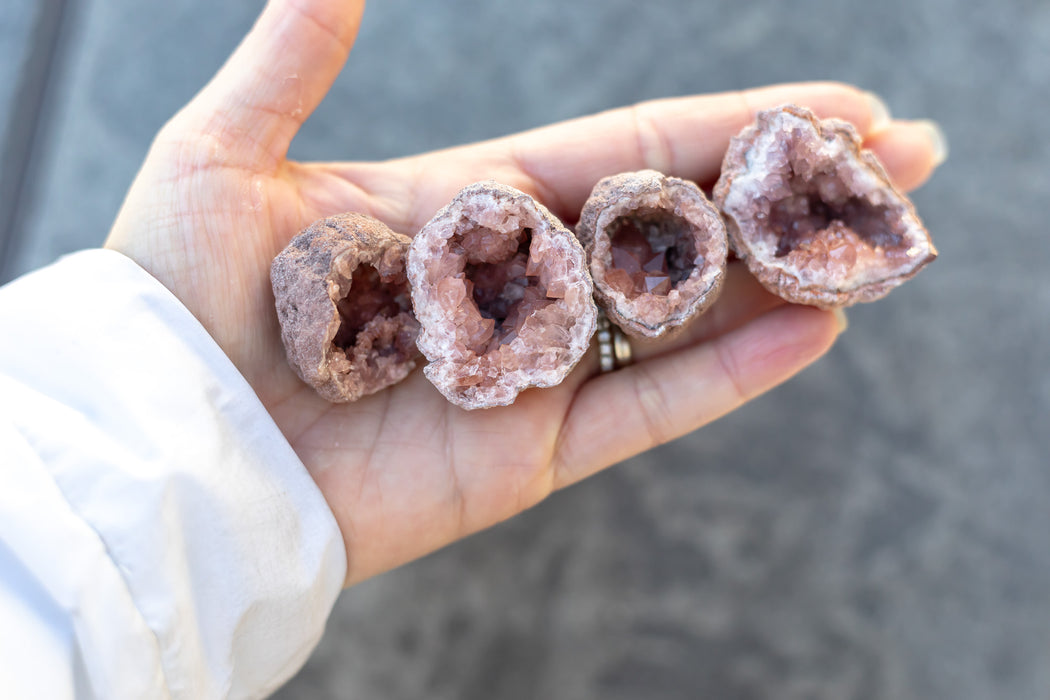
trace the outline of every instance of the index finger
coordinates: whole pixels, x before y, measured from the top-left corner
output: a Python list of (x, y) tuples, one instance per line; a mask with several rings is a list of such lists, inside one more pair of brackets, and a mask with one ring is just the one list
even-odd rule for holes
[(853, 123), (864, 137), (877, 122), (879, 111), (885, 112), (872, 95), (853, 87), (831, 83), (812, 83), (776, 86), (707, 96), (671, 98), (645, 102), (525, 133), (491, 143), (494, 148), (503, 150), (526, 175), (537, 183), (543, 193), (556, 193), (559, 208), (578, 212), (595, 182), (609, 174), (647, 168), (707, 185), (715, 182), (730, 139), (753, 120), (758, 111), (790, 102), (807, 106), (822, 118), (837, 117)]
[[(636, 104), (472, 145), (462, 146), (382, 163), (328, 165), (378, 198), (375, 214), (401, 231), (416, 231), (464, 185), (490, 177), (534, 195), (566, 222), (574, 222), (594, 184), (605, 175), (648, 168), (707, 185), (714, 183), (730, 139), (753, 120), (758, 111), (789, 102), (809, 107), (821, 118), (836, 117), (851, 122), (865, 138), (889, 125), (887, 109), (876, 97), (857, 88), (839, 83), (797, 83), (722, 94), (662, 99)], [(926, 177), (935, 165), (934, 153), (913, 149), (894, 158), (892, 176), (912, 187)], [(880, 140), (887, 149), (898, 149), (904, 141), (889, 138)], [(888, 131), (909, 127), (897, 122)]]

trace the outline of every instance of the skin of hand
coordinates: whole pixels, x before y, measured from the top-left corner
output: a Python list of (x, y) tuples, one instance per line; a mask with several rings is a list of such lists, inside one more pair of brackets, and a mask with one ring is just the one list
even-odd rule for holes
[(532, 194), (568, 223), (575, 221), (593, 185), (603, 176), (646, 167), (711, 186), (729, 141), (759, 110), (791, 101), (853, 123), (902, 189), (918, 187), (942, 159), (927, 122), (892, 121), (869, 94), (845, 85), (821, 83), (786, 85), (733, 93), (652, 101), (486, 142), (380, 163), (298, 163), (285, 158), (292, 137), (324, 96), (346, 60), (361, 20), (364, 0), (271, 0), (253, 28), (212, 81), (160, 131), (128, 194), (105, 245), (130, 257), (172, 291), (195, 315), (251, 385), (324, 494), (344, 535), (350, 586), (525, 510), (553, 492), (626, 458), (703, 426), (796, 374), (827, 351), (843, 327), (833, 313), (786, 304), (763, 290), (737, 261), (730, 264), (726, 286), (716, 306), (673, 339), (635, 345), (635, 365), (599, 376), (594, 348), (560, 387), (525, 391), (512, 406), (469, 412), (450, 405), (417, 369), (404, 383), (352, 404), (331, 405), (298, 379), (285, 361), (269, 279), (270, 261), (299, 230), (318, 218), (348, 210), (370, 214), (411, 236), (464, 185), (490, 177)]

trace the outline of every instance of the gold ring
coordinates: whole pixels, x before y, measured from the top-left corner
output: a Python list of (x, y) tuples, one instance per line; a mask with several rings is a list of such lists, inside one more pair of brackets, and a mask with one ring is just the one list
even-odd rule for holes
[(631, 346), (627, 337), (618, 326), (611, 323), (603, 311), (599, 311), (596, 335), (598, 342), (600, 372), (604, 373), (628, 366), (633, 362), (633, 356)]

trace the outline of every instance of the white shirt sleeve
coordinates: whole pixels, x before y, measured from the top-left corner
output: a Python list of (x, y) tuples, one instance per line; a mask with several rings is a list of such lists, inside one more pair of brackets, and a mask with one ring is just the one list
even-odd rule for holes
[(268, 695), (299, 669), (316, 644), (346, 575), (343, 540), (322, 495), (245, 380), (196, 320), (164, 287), (122, 254), (97, 249), (76, 254), (0, 288), (0, 686), (5, 697), (90, 698), (253, 698)]

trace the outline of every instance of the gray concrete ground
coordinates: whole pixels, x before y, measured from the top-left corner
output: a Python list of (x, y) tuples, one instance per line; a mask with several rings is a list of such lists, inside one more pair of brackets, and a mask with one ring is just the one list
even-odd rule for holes
[[(581, 0), (451, 0), (443, 3), (373, 0), (348, 69), (292, 147), (296, 158), (384, 158), (488, 137), (651, 97), (723, 90), (797, 79), (840, 79), (875, 90), (902, 116), (936, 118), (951, 139), (952, 159), (914, 198), (938, 243), (942, 259), (886, 301), (852, 310), (850, 329), (827, 358), (782, 388), (700, 431), (557, 495), (517, 519), (343, 594), (318, 652), (280, 698), (656, 698), (912, 698), (928, 700), (1044, 699), (1050, 695), (1050, 292), (1046, 202), (1050, 188), (1050, 5), (1044, 0), (803, 0), (792, 2)], [(8, 136), (2, 169), (14, 207), (1, 212), (11, 246), (0, 261), (5, 279), (102, 239), (155, 130), (207, 79), (249, 25), (261, 3), (7, 0), (0, 12), (0, 122)], [(38, 109), (28, 114), (11, 85), (49, 53), (32, 50), (54, 33), (27, 34), (49, 6), (64, 17)], [(25, 162), (8, 157), (31, 135)]]

